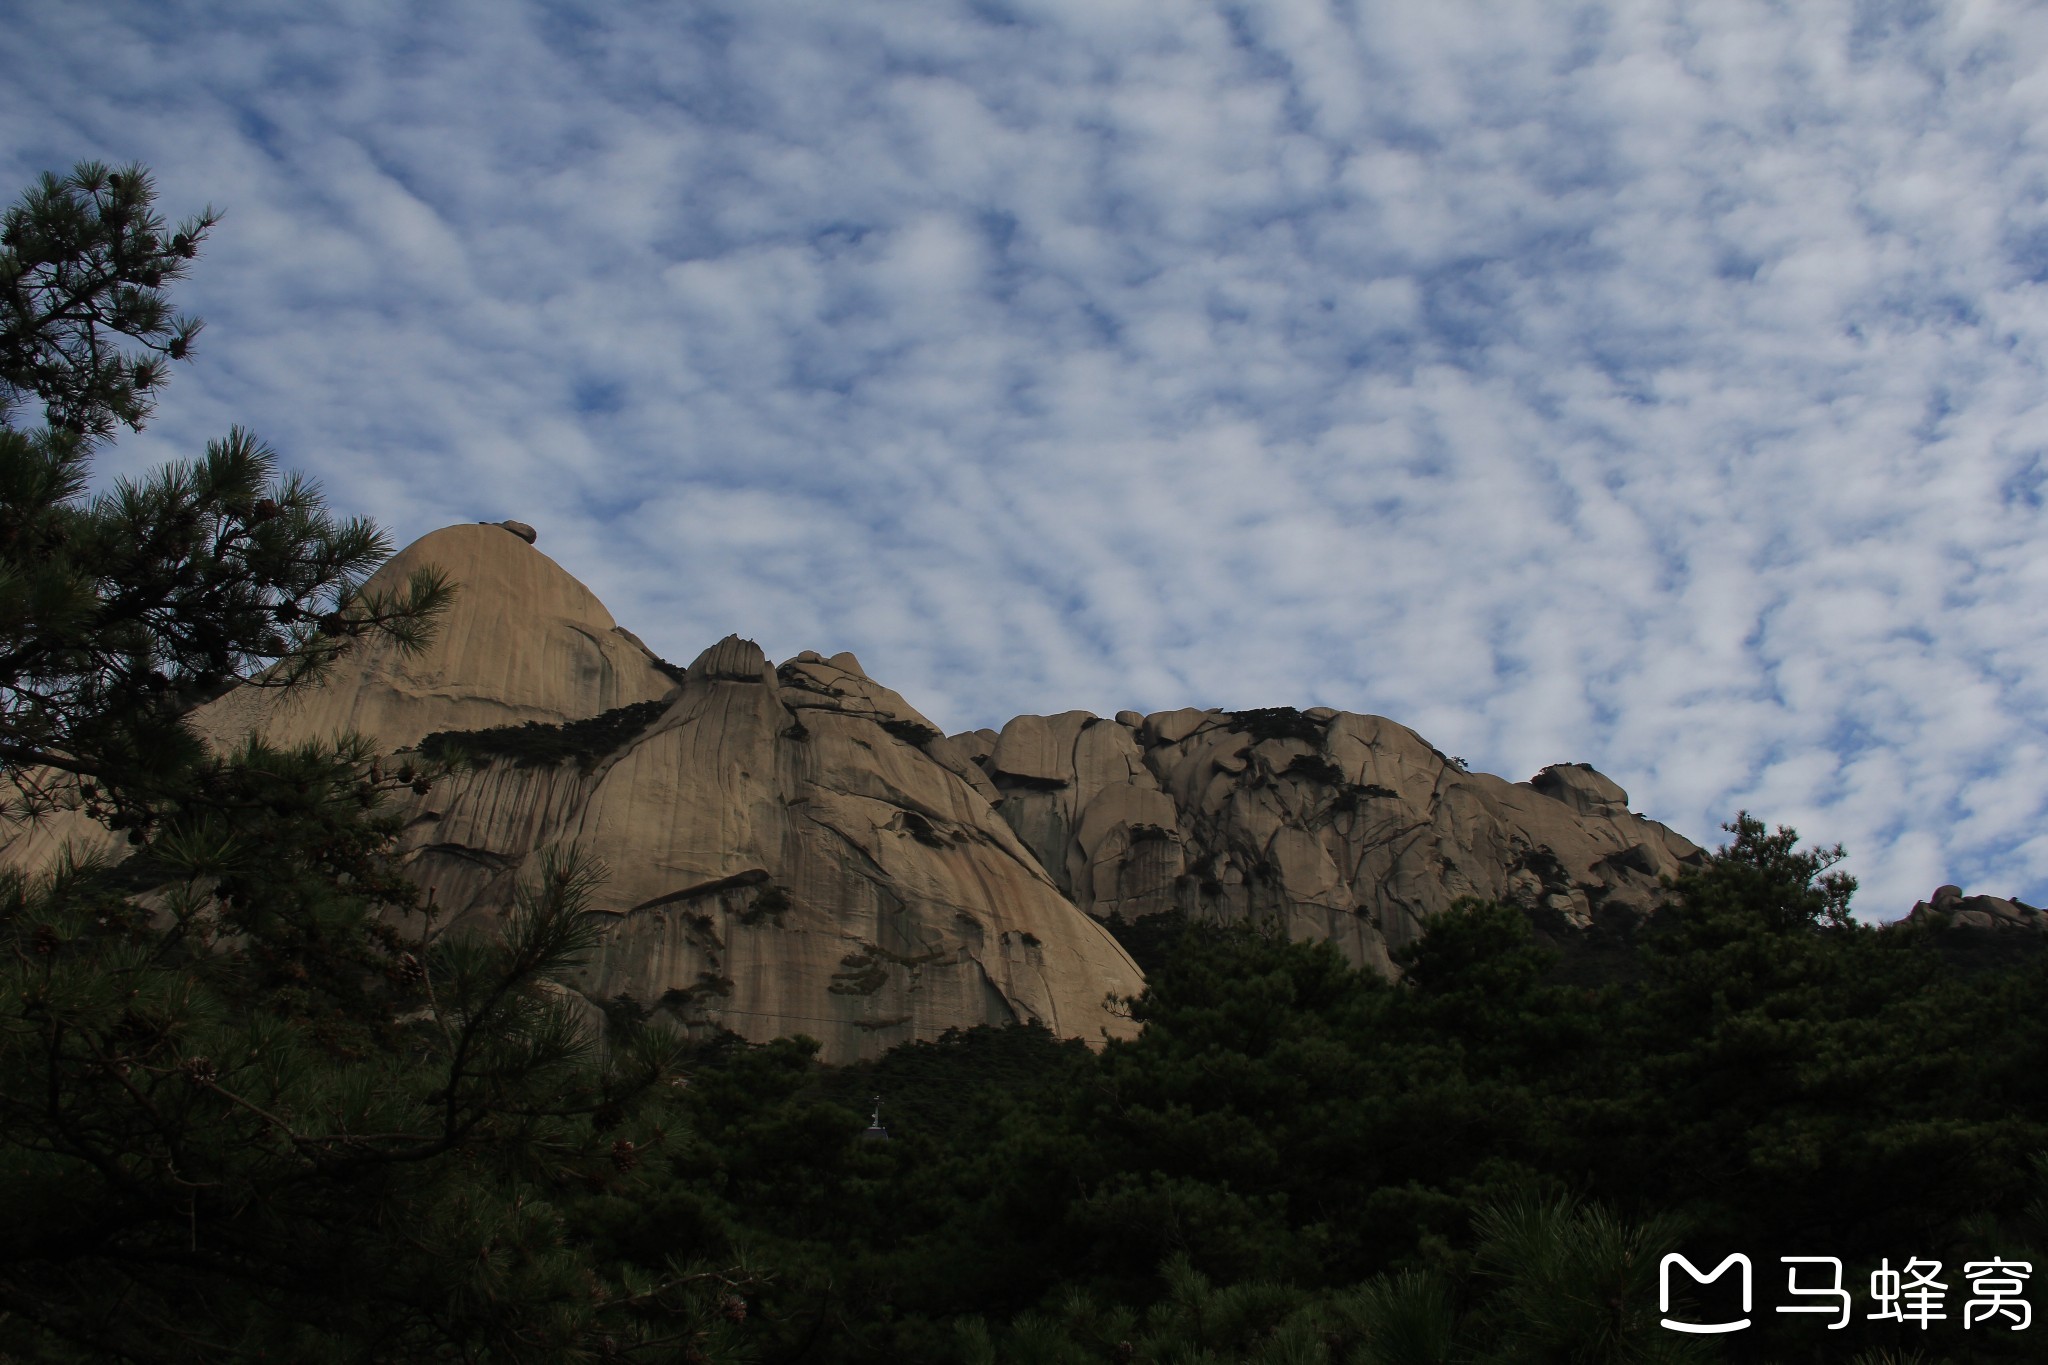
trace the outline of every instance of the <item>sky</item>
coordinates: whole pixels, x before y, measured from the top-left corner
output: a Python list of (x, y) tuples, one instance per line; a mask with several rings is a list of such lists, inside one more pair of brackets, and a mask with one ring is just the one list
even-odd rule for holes
[(777, 657), (845, 649), (950, 732), (1056, 711), (1324, 705), (1393, 717), (1475, 768), (1522, 780), (1550, 762), (1587, 761), (1626, 787), (1633, 807), (1709, 845), (1739, 810), (1847, 850), (1865, 918), (1895, 918), (1939, 884), (2048, 901), (2048, 9), (2017, 3), (1353, 3), (1349, 0), (746, 0), (742, 3), (0, 3), (16, 56), (0, 92), (0, 189), (90, 158), (150, 167), (167, 217), (224, 211), (175, 302), (207, 323), (148, 427), (102, 455), (102, 479), (191, 455), (239, 423), (400, 544), (449, 523), (514, 517), (660, 654), (682, 663), (733, 631)]

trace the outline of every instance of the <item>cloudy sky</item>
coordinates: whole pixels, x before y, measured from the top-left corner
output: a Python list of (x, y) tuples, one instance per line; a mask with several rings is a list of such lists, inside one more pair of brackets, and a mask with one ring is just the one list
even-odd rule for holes
[(812, 3), (7, 4), (15, 60), (0, 91), (0, 169), (8, 192), (84, 158), (146, 162), (173, 218), (211, 203), (227, 213), (177, 300), (208, 326), (147, 431), (108, 452), (107, 473), (190, 453), (239, 422), (401, 542), (450, 522), (515, 516), (658, 652), (682, 662), (733, 630), (781, 656), (845, 649), (950, 730), (1026, 712), (1323, 704), (1393, 716), (1477, 767), (1521, 779), (1550, 761), (1589, 761), (1629, 788), (1634, 806), (1708, 843), (1739, 808), (1849, 847), (1866, 917), (1896, 916), (1940, 882), (2048, 902), (2048, 354), (2048, 14), (2007, 3), (1355, 3), (1351, 0), (816, 0)]

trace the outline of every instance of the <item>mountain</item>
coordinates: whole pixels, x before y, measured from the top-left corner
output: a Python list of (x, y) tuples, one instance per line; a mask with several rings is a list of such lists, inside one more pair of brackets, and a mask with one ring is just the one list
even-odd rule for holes
[[(1144, 988), (1142, 974), (1102, 921), (1180, 910), (1194, 918), (1270, 922), (1295, 938), (1329, 939), (1356, 963), (1392, 971), (1390, 952), (1463, 895), (1513, 902), (1560, 928), (1652, 910), (1664, 878), (1704, 856), (1687, 838), (1628, 810), (1626, 792), (1585, 765), (1558, 764), (1521, 783), (1470, 772), (1394, 721), (1322, 708), (1019, 716), (997, 729), (947, 736), (847, 654), (804, 653), (773, 667), (754, 643), (729, 636), (680, 670), (654, 656), (516, 523), (451, 526), (410, 545), (379, 571), (380, 587), (431, 563), (461, 586), (432, 646), (412, 659), (383, 642), (356, 649), (318, 687), (290, 696), (247, 686), (194, 712), (199, 731), (223, 746), (254, 729), (279, 742), (323, 739), (352, 728), (386, 751), (452, 757), (453, 771), (411, 802), (401, 855), (451, 928), (494, 920), (545, 848), (574, 845), (609, 869), (595, 908), (610, 922), (602, 951), (570, 985), (597, 1008), (658, 1016), (683, 1028), (725, 1027), (754, 1040), (798, 1032), (820, 1038), (827, 1060), (849, 1060), (955, 1027), (1026, 1019), (1093, 1043), (1133, 1032), (1125, 1002)], [(9, 857), (36, 857), (60, 837), (103, 838), (80, 817), (20, 841)]]
[(431, 648), (413, 660), (380, 643), (352, 652), (316, 689), (294, 698), (247, 687), (195, 713), (200, 731), (223, 744), (254, 728), (278, 743), (325, 738), (346, 727), (374, 736), (383, 751), (427, 748), (466, 756), (454, 773), (414, 799), (400, 855), (454, 928), (493, 919), (546, 847), (575, 846), (610, 869), (593, 907), (611, 922), (602, 952), (571, 985), (597, 1006), (656, 1012), (686, 1025), (718, 1024), (754, 1039), (801, 1032), (821, 1039), (827, 1059), (846, 1060), (953, 1027), (1027, 1019), (1093, 1043), (1134, 1029), (1120, 1000), (1142, 990), (1142, 977), (1110, 932), (1072, 907), (968, 777), (972, 765), (925, 752), (939, 732), (899, 695), (867, 679), (852, 655), (802, 656), (777, 672), (753, 644), (733, 638), (710, 647), (685, 671), (665, 664), (616, 623), (592, 594), (514, 529), (479, 524), (437, 530), (394, 556), (377, 577), (396, 585), (420, 565), (438, 565), (462, 587)]

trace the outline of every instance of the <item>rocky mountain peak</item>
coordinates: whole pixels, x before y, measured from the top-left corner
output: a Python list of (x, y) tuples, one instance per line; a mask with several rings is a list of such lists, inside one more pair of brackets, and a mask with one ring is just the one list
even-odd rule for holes
[(560, 565), (504, 526), (490, 523), (447, 527), (421, 538), (392, 557), (367, 583), (368, 590), (399, 590), (418, 567), (443, 569), (459, 589), (429, 648), (409, 659), (387, 640), (364, 641), (322, 684), (285, 699), (253, 687), (235, 691), (195, 713), (195, 724), (214, 741), (228, 744), (253, 728), (281, 741), (325, 738), (343, 730), (359, 731), (391, 749), (411, 746), (430, 733), (527, 722), (558, 724), (664, 696), (674, 685), (651, 652), (617, 625), (600, 600)]
[(1198, 920), (1263, 922), (1334, 944), (1356, 963), (1392, 972), (1392, 952), (1461, 896), (1515, 902), (1561, 926), (1651, 910), (1666, 878), (1704, 856), (1688, 839), (1628, 811), (1623, 788), (1584, 764), (1555, 764), (1522, 784), (1467, 770), (1391, 719), (1318, 707), (1033, 715), (950, 737), (847, 653), (803, 652), (775, 667), (755, 642), (729, 634), (680, 670), (657, 659), (516, 523), (478, 523), (432, 532), (391, 559), (371, 587), (396, 587), (422, 565), (443, 569), (460, 590), (431, 647), (411, 659), (375, 642), (350, 653), (320, 686), (290, 697), (246, 687), (195, 712), (195, 727), (223, 746), (254, 730), (285, 744), (356, 730), (388, 753), (416, 750), (425, 738), (463, 760), (413, 804), (401, 854), (453, 926), (493, 922), (545, 848), (575, 846), (610, 869), (595, 906), (609, 926), (602, 951), (568, 984), (594, 1007), (694, 1032), (723, 1027), (753, 1039), (808, 1032), (838, 1061), (971, 1024), (1032, 1020), (1093, 1043), (1133, 1032), (1127, 1006), (1144, 979), (1103, 923), (1177, 911)]

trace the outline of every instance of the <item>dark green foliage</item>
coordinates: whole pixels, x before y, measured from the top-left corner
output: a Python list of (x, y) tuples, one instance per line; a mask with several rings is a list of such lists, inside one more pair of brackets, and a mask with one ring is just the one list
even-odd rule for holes
[[(153, 193), (146, 173), (87, 164), (63, 179), (49, 176), (8, 212), (0, 229), (0, 765), (12, 787), (11, 818), (37, 815), (79, 795), (118, 828), (147, 832), (175, 804), (182, 781), (203, 759), (181, 721), (185, 710), (245, 678), (283, 687), (307, 681), (358, 637), (377, 632), (416, 646), (450, 594), (444, 581), (421, 574), (399, 594), (365, 595), (362, 578), (389, 550), (375, 526), (329, 517), (309, 483), (278, 473), (274, 454), (239, 428), (209, 446), (205, 456), (84, 500), (94, 443), (146, 419), (169, 359), (185, 358), (199, 323), (171, 315), (160, 288), (182, 274), (216, 217), (209, 210), (168, 236), (152, 210)], [(18, 425), (19, 408), (40, 399), (47, 422), (39, 428)], [(121, 352), (118, 338), (139, 342), (142, 355)]]
[(1674, 1363), (1708, 1358), (1707, 1348), (1696, 1339), (1660, 1327), (1659, 1266), (1663, 1254), (1682, 1242), (1687, 1229), (1671, 1217), (1630, 1225), (1599, 1204), (1581, 1209), (1573, 1199), (1524, 1199), (1482, 1209), (1474, 1220), (1475, 1261), (1485, 1295), (1471, 1325), (1491, 1348), (1485, 1358), (1510, 1361), (1557, 1361), (1585, 1365)]
[(1113, 913), (1104, 923), (1136, 964), (1151, 978), (1164, 968), (1188, 923), (1185, 912), (1172, 911), (1127, 921), (1120, 913)]
[(828, 989), (832, 994), (859, 995), (872, 995), (888, 983), (889, 973), (887, 965), (864, 952), (845, 956), (841, 961), (840, 969), (834, 973)]
[(614, 708), (596, 717), (559, 724), (536, 722), (475, 730), (434, 732), (422, 738), (416, 748), (422, 758), (435, 762), (485, 765), (503, 760), (519, 766), (551, 766), (574, 759), (586, 773), (602, 759), (619, 751), (663, 714), (667, 703), (655, 700)]
[(609, 1029), (614, 1033), (628, 1032), (638, 1027), (650, 1017), (652, 1012), (628, 994), (622, 992), (603, 1004), (603, 1009)]
[(1345, 781), (1345, 776), (1341, 768), (1329, 760), (1318, 755), (1296, 755), (1289, 764), (1283, 775), (1328, 785), (1342, 785)]
[(1049, 1094), (1091, 1069), (1095, 1057), (1077, 1040), (1059, 1040), (1040, 1024), (950, 1030), (936, 1040), (911, 1043), (895, 1048), (874, 1062), (833, 1069), (818, 1076), (820, 1091), (850, 1108), (865, 1110), (869, 1094), (883, 1094), (893, 1130), (902, 1139), (948, 1137), (982, 1129), (985, 1109), (1034, 1093)]
[(1551, 1361), (1572, 1365), (1673, 1365), (1712, 1358), (1703, 1343), (1662, 1329), (1656, 1305), (1658, 1259), (1677, 1230), (1669, 1224), (1629, 1225), (1598, 1205), (1581, 1208), (1571, 1200), (1521, 1201), (1482, 1209), (1474, 1222), (1476, 1275), (1411, 1271), (1381, 1276), (1348, 1288), (1319, 1290), (1263, 1276), (1218, 1285), (1178, 1255), (1161, 1266), (1161, 1294), (1141, 1311), (1074, 1290), (1055, 1296), (1044, 1310), (1021, 1315), (999, 1331), (975, 1318), (956, 1327), (958, 1359), (968, 1362), (1227, 1361), (1256, 1365), (1341, 1361), (1362, 1365), (1511, 1365)]
[(1939, 930), (1925, 935), (1928, 946), (1953, 970), (1962, 975), (2003, 972), (2035, 965), (2048, 953), (2048, 935), (1943, 923)]
[[(1146, 1032), (1094, 1055), (1028, 1030), (978, 1030), (832, 1072), (742, 1049), (719, 1066), (780, 1067), (780, 1086), (749, 1099), (726, 1087), (703, 1099), (731, 1117), (755, 1111), (767, 1160), (709, 1200), (728, 1236), (770, 1246), (784, 1277), (762, 1300), (762, 1341), (803, 1360), (1466, 1361), (1830, 1360), (1923, 1343), (1862, 1321), (1840, 1334), (1771, 1313), (1778, 1254), (1841, 1254), (1857, 1286), (1881, 1257), (2048, 1257), (2048, 1052), (2038, 1025), (2048, 983), (2035, 963), (1954, 973), (1931, 932), (1854, 927), (1830, 859), (1742, 818), (1731, 845), (1674, 888), (1674, 907), (1611, 949), (1635, 965), (1612, 985), (1567, 979), (1519, 910), (1470, 902), (1436, 918), (1402, 953), (1399, 984), (1353, 970), (1327, 947), (1164, 917), (1109, 926), (1144, 956), (1151, 987), (1135, 1007)], [(1705, 1264), (1739, 1248), (1758, 1262), (1758, 1325), (1737, 1340), (1697, 1341), (1657, 1326), (1656, 1266), (1672, 1250)], [(1928, 1335), (1929, 1358), (1999, 1360), (2008, 1342), (1951, 1326)], [(877, 1092), (895, 1140), (866, 1149), (853, 1137)], [(738, 1171), (746, 1141), (728, 1129), (722, 1169)]]
[(765, 919), (781, 924), (781, 916), (791, 909), (793, 904), (786, 890), (769, 883), (739, 916), (743, 924), (753, 926)]
[(1354, 813), (1360, 811), (1368, 800), (1396, 797), (1398, 793), (1391, 789), (1377, 784), (1354, 785), (1346, 783), (1342, 786), (1328, 808), (1331, 814)]
[(692, 986), (671, 988), (665, 991), (659, 1002), (660, 1006), (681, 1015), (686, 1012), (688, 1006), (702, 998), (730, 996), (734, 988), (734, 982), (730, 979), (707, 971), (698, 973), (696, 984)]
[[(48, 174), (0, 219), (0, 420), (12, 427), (15, 407), (31, 396), (42, 401), (50, 428), (87, 437), (108, 437), (118, 426), (141, 427), (167, 374), (167, 361), (185, 358), (201, 324), (195, 319), (172, 315), (162, 287), (184, 275), (219, 215), (209, 209), (169, 233), (153, 210), (154, 190), (147, 172), (135, 165), (116, 171), (98, 163), (82, 163), (66, 178)], [(116, 336), (138, 342), (141, 354), (120, 352)]]
[(891, 719), (882, 722), (882, 728), (891, 735), (915, 747), (920, 747), (941, 736), (940, 731), (911, 719)]
[[(0, 1182), (11, 1230), (0, 1260), (0, 1348), (33, 1359), (67, 1341), (95, 1358), (171, 1361), (246, 1358), (428, 1360), (457, 1342), (515, 1359), (548, 1360), (603, 1331), (628, 1341), (648, 1334), (629, 1307), (607, 1310), (587, 1297), (588, 1262), (564, 1242), (559, 1204), (621, 1173), (619, 1140), (592, 1132), (589, 1115), (628, 1106), (665, 1064), (659, 1049), (627, 1049), (603, 1070), (591, 1065), (590, 1040), (543, 982), (591, 945), (593, 928), (580, 909), (593, 875), (568, 863), (551, 870), (498, 936), (397, 942), (371, 977), (375, 937), (350, 939), (368, 926), (316, 870), (282, 882), (273, 841), (230, 903), (196, 876), (168, 888), (169, 933), (78, 868), (39, 882), (0, 878), (0, 943), (13, 967), (0, 978)], [(679, 1269), (644, 1286), (658, 1296), (687, 1296)]]
[(1228, 712), (1228, 729), (1248, 734), (1254, 742), (1278, 739), (1295, 739), (1318, 745), (1322, 742), (1326, 726), (1305, 716), (1294, 707), (1274, 707)]
[(1842, 930), (1850, 927), (1849, 903), (1857, 884), (1851, 876), (1829, 870), (1845, 856), (1841, 846), (1811, 852), (1798, 849), (1796, 832), (1784, 826), (1769, 834), (1762, 823), (1744, 813), (1726, 829), (1737, 836), (1711, 867), (1711, 875), (1693, 869), (1680, 884), (1688, 913), (1677, 922), (1688, 943), (1761, 931), (1780, 936), (1816, 929)]
[(2042, 973), (2026, 967), (1992, 977), (1961, 978), (1910, 928), (1874, 931), (1847, 920), (1848, 881), (1826, 871), (1840, 852), (1797, 853), (1789, 830), (1770, 835), (1746, 816), (1732, 827), (1738, 840), (1708, 867), (1680, 882), (1681, 907), (1646, 935), (1650, 982), (1632, 1038), (1664, 1100), (1636, 1117), (1627, 1147), (1677, 1172), (1674, 1194), (1742, 1188), (1743, 1201), (1710, 1200), (1699, 1215), (1709, 1232), (1770, 1242), (1820, 1237), (1849, 1255), (1882, 1255), (1886, 1246), (1946, 1239), (1963, 1209), (2010, 1207), (2027, 1181), (2027, 1156), (2045, 1145), (2043, 1087), (2030, 1071), (2039, 1053), (2023, 1020), (2038, 1018)]
[(1055, 791), (1063, 789), (1069, 785), (1065, 778), (1032, 776), (995, 772), (990, 776), (1000, 790)]

